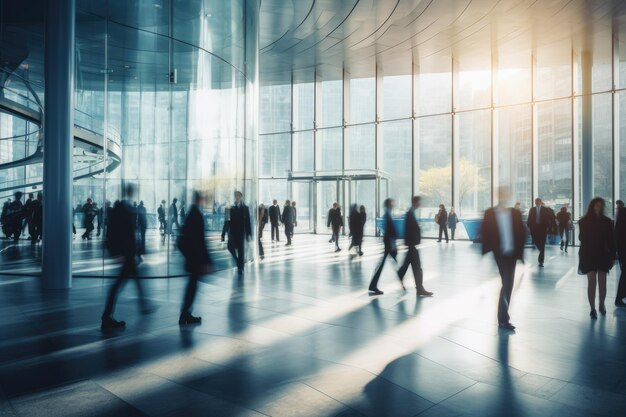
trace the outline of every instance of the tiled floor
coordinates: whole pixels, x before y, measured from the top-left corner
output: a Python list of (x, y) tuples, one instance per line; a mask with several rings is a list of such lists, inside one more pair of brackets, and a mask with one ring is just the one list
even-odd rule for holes
[(609, 275), (608, 315), (592, 322), (588, 316), (585, 278), (576, 275), (577, 252), (566, 254), (550, 247), (544, 270), (535, 266), (536, 251), (526, 250), (527, 265), (519, 265), (511, 316), (518, 330), (514, 335), (498, 332), (495, 316), (499, 279), (492, 257), (480, 257), (479, 248), (465, 241), (447, 244), (428, 240), (421, 249), (427, 289), (436, 292), (433, 298), (417, 299), (411, 290), (402, 293), (390, 263), (381, 280), (382, 296), (369, 297), (366, 287), (382, 247), (371, 238), (367, 241), (364, 257), (351, 259), (345, 250), (336, 255), (323, 236), (298, 235), (292, 248), (266, 243), (266, 260), (257, 266), (251, 265), (242, 279), (229, 270), (204, 278), (194, 310), (204, 318), (201, 327), (179, 328), (177, 319), (185, 278), (144, 280), (150, 299), (161, 308), (150, 316), (138, 316), (135, 288), (130, 282), (120, 298), (116, 316), (129, 322), (126, 330), (115, 334), (101, 334), (98, 320), (110, 279), (76, 278), (72, 290), (42, 293), (35, 278), (0, 276), (0, 416), (343, 416), (619, 416), (626, 410), (626, 312), (612, 308), (618, 269)]

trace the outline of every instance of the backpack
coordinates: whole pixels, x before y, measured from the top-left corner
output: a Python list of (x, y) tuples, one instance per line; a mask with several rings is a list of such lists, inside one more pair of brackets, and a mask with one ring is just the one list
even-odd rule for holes
[(106, 237), (106, 245), (111, 256), (117, 256), (122, 254), (123, 243), (122, 242), (123, 226), (122, 222), (123, 222), (124, 209), (121, 202), (118, 199), (114, 204), (112, 209), (107, 212), (109, 216)]

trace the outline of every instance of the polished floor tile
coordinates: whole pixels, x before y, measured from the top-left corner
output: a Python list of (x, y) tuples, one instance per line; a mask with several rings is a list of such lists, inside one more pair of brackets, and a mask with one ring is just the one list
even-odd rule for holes
[[(479, 247), (468, 242), (441, 244), (429, 239), (420, 247), (427, 288), (436, 294), (431, 298), (416, 298), (411, 274), (405, 279), (408, 291), (402, 292), (391, 261), (385, 268), (380, 284), (384, 296), (370, 296), (366, 289), (383, 247), (375, 238), (367, 238), (362, 258), (335, 252), (325, 236), (297, 235), (292, 247), (265, 242), (266, 258), (261, 264), (249, 264), (245, 274), (239, 277), (229, 266), (228, 255), (218, 242), (215, 255), (224, 269), (202, 279), (193, 312), (203, 317), (202, 326), (180, 328), (177, 323), (185, 277), (142, 279), (148, 300), (159, 309), (149, 316), (140, 315), (138, 294), (132, 282), (121, 293), (115, 315), (128, 323), (124, 331), (102, 333), (98, 327), (101, 310), (111, 279), (76, 277), (70, 291), (42, 292), (36, 277), (0, 274), (0, 416), (325, 416), (342, 417), (365, 416), (449, 417), (462, 416), (616, 416), (626, 409), (626, 312), (611, 307), (619, 268), (609, 274), (608, 314), (593, 322), (588, 317), (585, 278), (576, 274), (577, 256), (574, 250), (568, 254), (548, 247), (545, 268), (535, 266), (536, 250), (526, 249), (526, 264), (518, 264), (510, 318), (517, 327), (516, 333), (499, 332), (495, 315), (500, 279), (491, 256), (481, 256)], [(176, 256), (165, 266), (161, 248), (148, 256), (144, 274), (160, 269), (180, 270)], [(96, 242), (77, 242), (81, 272), (91, 268), (89, 254), (97, 252)], [(35, 268), (15, 254), (5, 262), (6, 270), (19, 272), (19, 267)], [(18, 253), (37, 249), (17, 248)]]

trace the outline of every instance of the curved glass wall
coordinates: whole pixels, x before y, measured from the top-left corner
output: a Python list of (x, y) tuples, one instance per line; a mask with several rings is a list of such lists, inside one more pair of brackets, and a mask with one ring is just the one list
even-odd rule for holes
[[(111, 0), (107, 1), (77, 0), (76, 41), (75, 116), (73, 208), (76, 232), (73, 249), (73, 271), (76, 276), (109, 276), (117, 273), (103, 245), (106, 220), (105, 207), (121, 197), (122, 185), (130, 183), (136, 186), (135, 204), (143, 204), (147, 211), (146, 253), (140, 274), (144, 276), (176, 276), (184, 273), (181, 256), (176, 247), (177, 231), (182, 224), (194, 190), (204, 190), (209, 197), (204, 211), (208, 233), (217, 249), (224, 220), (224, 208), (233, 201), (233, 191), (242, 190), (245, 202), (252, 208), (256, 206), (257, 173), (256, 142), (258, 55), (258, 0), (234, 0), (230, 2), (162, 0)], [(0, 197), (5, 200), (17, 189), (23, 192), (41, 192), (41, 162), (14, 169), (0, 169), (0, 182), (21, 181), (21, 187), (11, 189), (1, 186)], [(10, 153), (0, 149), (1, 160), (23, 158), (37, 143), (37, 125), (7, 123), (3, 113), (0, 118), (3, 133), (23, 134), (21, 141), (12, 140)], [(39, 245), (30, 246), (20, 241), (15, 258), (2, 257), (4, 273), (41, 271)], [(39, 81), (35, 86), (38, 97), (43, 101), (43, 56), (30, 55), (23, 64), (39, 68)], [(216, 257), (219, 267), (231, 267), (226, 251), (219, 250)], [(163, 200), (168, 226), (162, 231), (157, 212)], [(96, 209), (86, 210), (87, 198), (98, 204)], [(89, 223), (95, 228), (90, 235), (85, 234)], [(255, 247), (250, 246), (249, 259), (253, 259)], [(175, 215), (171, 204), (177, 199)]]

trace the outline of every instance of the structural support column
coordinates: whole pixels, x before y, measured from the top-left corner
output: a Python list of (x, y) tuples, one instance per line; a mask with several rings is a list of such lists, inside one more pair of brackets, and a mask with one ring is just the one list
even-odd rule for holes
[(592, 54), (588, 51), (583, 51), (581, 55), (582, 100), (582, 132), (581, 139), (582, 143), (581, 156), (581, 161), (582, 165), (581, 174), (582, 192), (581, 194), (583, 210), (594, 196), (593, 185), (593, 148), (592, 105)]
[(71, 287), (72, 275), (72, 177), (74, 68), (75, 12), (75, 0), (57, 0), (48, 2), (47, 9), (45, 47), (45, 103), (43, 188), (44, 192), (43, 217), (43, 245), (42, 284), (45, 289), (66, 289)]

